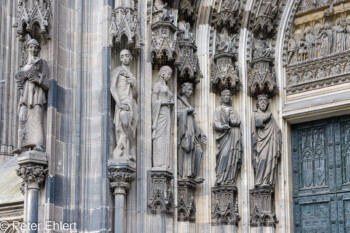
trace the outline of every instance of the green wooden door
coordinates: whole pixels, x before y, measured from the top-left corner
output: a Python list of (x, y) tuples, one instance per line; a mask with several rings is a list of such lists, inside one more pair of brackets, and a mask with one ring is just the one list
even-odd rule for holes
[(350, 233), (350, 115), (300, 124), (292, 125), (292, 158), (294, 213), (295, 233)]

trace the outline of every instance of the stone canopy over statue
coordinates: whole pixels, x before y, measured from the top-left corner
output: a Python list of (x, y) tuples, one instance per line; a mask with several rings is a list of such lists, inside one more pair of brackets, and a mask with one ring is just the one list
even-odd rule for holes
[(266, 95), (258, 95), (257, 104), (257, 111), (253, 113), (252, 126), (253, 163), (253, 165), (255, 176), (255, 187), (274, 187), (276, 179), (278, 162), (281, 155), (281, 143), (282, 137), (281, 132), (271, 112), (268, 111), (269, 101)]
[(116, 103), (114, 117), (116, 140), (116, 147), (113, 152), (113, 160), (120, 162), (136, 162), (136, 130), (139, 118), (138, 111), (137, 98), (138, 94), (136, 84), (136, 78), (131, 72), (130, 67), (130, 63), (132, 60), (132, 56), (129, 50), (122, 50), (120, 53), (120, 58), (122, 65), (116, 68), (111, 75), (111, 80), (110, 91)]
[(26, 64), (16, 73), (15, 78), (20, 95), (19, 106), (18, 142), (19, 146), (13, 153), (20, 153), (23, 151), (32, 149), (37, 151), (44, 152), (45, 150), (44, 114), (44, 106), (47, 102), (47, 92), (49, 88), (49, 70), (47, 62), (39, 57), (39, 53), (41, 48), (37, 40), (32, 39), (27, 43), (28, 55), (28, 59)]
[(178, 125), (178, 174), (181, 179), (196, 178), (199, 172), (203, 153), (202, 144), (207, 144), (207, 136), (203, 132), (201, 128), (196, 124), (195, 119), (195, 111), (193, 107), (189, 104), (189, 99), (192, 95), (193, 91), (193, 84), (188, 82), (181, 85), (181, 92), (178, 98), (178, 107), (177, 111)]
[(213, 127), (217, 133), (216, 140), (217, 144), (216, 163), (216, 185), (232, 185), (236, 183), (237, 175), (241, 165), (242, 149), (241, 135), (240, 126), (240, 118), (237, 112), (232, 106), (232, 95), (230, 90), (225, 90), (221, 92), (220, 105), (216, 109), (214, 113), (214, 118)]

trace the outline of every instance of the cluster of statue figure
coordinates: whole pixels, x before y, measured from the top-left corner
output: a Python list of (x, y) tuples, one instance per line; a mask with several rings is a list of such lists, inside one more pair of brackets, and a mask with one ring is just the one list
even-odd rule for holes
[[(17, 72), (15, 79), (20, 94), (19, 113), (19, 147), (13, 152), (20, 153), (25, 150), (45, 151), (44, 110), (48, 88), (49, 72), (47, 62), (39, 57), (40, 46), (36, 40), (30, 40), (28, 44), (29, 55), (27, 64)], [(116, 146), (113, 152), (112, 159), (118, 162), (136, 162), (136, 132), (139, 119), (137, 99), (138, 95), (137, 86), (137, 79), (132, 73), (130, 67), (133, 58), (130, 50), (121, 50), (120, 55), (121, 65), (112, 72), (110, 88), (111, 94), (116, 103), (114, 117)], [(232, 94), (228, 89), (221, 92), (220, 105), (215, 109), (213, 127), (217, 133), (216, 180), (216, 185), (234, 184), (241, 164), (242, 150), (240, 123), (240, 117), (232, 105)], [(196, 122), (195, 108), (189, 103), (195, 86), (190, 82), (186, 82), (181, 85), (180, 93), (177, 97), (177, 130), (178, 174), (181, 179), (196, 179), (199, 175), (204, 146), (207, 142), (207, 136)], [(161, 170), (167, 170), (171, 167), (170, 159), (172, 124), (172, 113), (175, 102), (174, 95), (168, 85), (168, 81), (174, 75), (170, 66), (162, 66), (159, 71), (159, 81), (155, 83), (152, 92), (152, 167)], [(266, 95), (259, 95), (257, 103), (257, 110), (254, 114), (253, 139), (255, 157), (253, 163), (256, 173), (256, 185), (273, 185), (275, 178), (275, 173), (278, 159), (280, 155), (280, 131), (271, 113), (267, 110), (269, 101)]]
[[(110, 90), (116, 103), (114, 119), (116, 134), (116, 147), (113, 153), (113, 160), (126, 162), (136, 160), (136, 132), (138, 117), (136, 78), (131, 72), (129, 65), (132, 60), (132, 56), (129, 50), (122, 50), (120, 54), (122, 65), (116, 68), (112, 73)], [(239, 115), (232, 105), (232, 94), (228, 89), (221, 92), (220, 105), (215, 109), (213, 126), (216, 132), (217, 151), (216, 156), (216, 185), (230, 185), (235, 184), (241, 163), (242, 151), (242, 144)], [(204, 146), (207, 142), (207, 136), (196, 122), (196, 115), (194, 107), (189, 103), (194, 90), (194, 85), (190, 82), (186, 82), (181, 85), (180, 93), (177, 97), (177, 139), (178, 175), (180, 179), (200, 179), (199, 175)], [(170, 159), (172, 144), (172, 114), (175, 103), (175, 97), (168, 84), (173, 75), (173, 69), (168, 66), (162, 66), (158, 73), (159, 81), (154, 84), (152, 92), (152, 169), (163, 171), (171, 170), (171, 163)], [(277, 161), (280, 155), (281, 143), (280, 131), (272, 115), (268, 110), (269, 101), (266, 95), (259, 95), (257, 102), (257, 110), (254, 114), (253, 125), (253, 150), (255, 154), (253, 164), (256, 172), (256, 186), (270, 186), (274, 184), (275, 180)]]
[(297, 62), (305, 61), (316, 58), (326, 56), (333, 53), (339, 53), (350, 49), (350, 17), (345, 18), (338, 18), (333, 25), (329, 22), (326, 22), (322, 25), (317, 24), (314, 26), (307, 27), (305, 30), (296, 30), (293, 37), (289, 39), (288, 46), (288, 63), (291, 64)]

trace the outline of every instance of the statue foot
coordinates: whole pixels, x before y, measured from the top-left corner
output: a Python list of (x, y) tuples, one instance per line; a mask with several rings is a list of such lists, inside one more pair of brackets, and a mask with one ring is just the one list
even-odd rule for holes
[(37, 145), (32, 149), (40, 152), (45, 152), (45, 150), (41, 145)]
[(13, 150), (12, 153), (13, 154), (21, 154), (19, 153), (23, 152), (23, 148), (21, 147), (18, 148)]

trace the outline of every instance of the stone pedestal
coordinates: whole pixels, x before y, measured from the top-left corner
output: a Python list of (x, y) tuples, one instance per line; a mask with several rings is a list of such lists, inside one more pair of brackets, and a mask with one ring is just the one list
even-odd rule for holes
[(126, 233), (126, 226), (125, 222), (126, 220), (125, 207), (127, 194), (127, 190), (130, 188), (130, 184), (135, 178), (135, 173), (136, 169), (134, 164), (126, 163), (120, 163), (113, 161), (109, 161), (108, 166), (110, 185), (111, 188), (115, 197), (115, 205), (114, 228), (114, 233)]
[(212, 225), (238, 225), (240, 218), (238, 212), (237, 191), (237, 187), (233, 185), (224, 185), (220, 186), (216, 186), (212, 188)]
[(179, 180), (178, 183), (178, 221), (181, 221), (186, 222), (184, 221), (194, 222), (195, 220), (195, 216), (196, 208), (194, 199), (195, 194), (196, 184), (193, 180)]
[[(18, 163), (19, 167), (16, 171), (18, 176), (22, 178), (22, 185), (21, 189), (22, 193), (26, 195), (27, 204), (25, 216), (27, 216), (27, 221), (30, 226), (37, 225), (38, 223), (38, 201), (39, 195), (40, 185), (45, 179), (48, 170), (47, 167), (48, 162), (45, 153), (36, 151), (26, 151), (19, 154), (18, 159)], [(27, 233), (37, 233), (38, 231), (33, 229), (29, 229)]]
[(173, 192), (171, 182), (173, 176), (171, 172), (167, 171), (152, 170), (150, 173), (150, 177), (151, 181), (149, 183), (151, 184), (149, 192), (148, 207), (149, 211), (153, 214), (172, 215), (174, 211)]
[(263, 226), (270, 227), (274, 227), (278, 221), (275, 214), (274, 197), (274, 187), (270, 186), (264, 187), (256, 187), (250, 191), (250, 207), (251, 217), (250, 222), (252, 227), (258, 227)]

